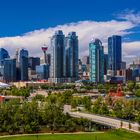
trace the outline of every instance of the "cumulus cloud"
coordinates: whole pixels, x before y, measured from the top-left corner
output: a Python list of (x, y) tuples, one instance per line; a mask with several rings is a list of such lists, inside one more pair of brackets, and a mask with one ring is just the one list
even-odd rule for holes
[(133, 23), (134, 24), (140, 24), (140, 14), (139, 10), (138, 12), (134, 10), (131, 10), (127, 9), (125, 10), (121, 13), (116, 16), (120, 19), (121, 19), (129, 21)]
[(43, 44), (47, 44), (48, 47), (50, 47), (50, 38), (54, 33), (57, 30), (63, 30), (63, 32), (66, 36), (68, 32), (75, 31), (76, 31), (79, 39), (79, 44), (80, 56), (87, 55), (88, 53), (88, 45), (90, 41), (93, 38), (99, 38), (103, 43), (105, 52), (107, 52), (107, 38), (110, 36), (114, 35), (114, 34), (123, 36), (125, 40), (130, 42), (123, 42), (123, 56), (124, 60), (128, 61), (134, 58), (139, 57), (140, 47), (140, 41), (138, 41), (132, 42), (130, 38), (126, 39), (128, 35), (134, 33), (132, 29), (140, 24), (140, 12), (137, 12), (133, 10), (126, 10), (116, 16), (120, 19), (122, 20), (117, 20), (105, 21), (99, 22), (91, 20), (87, 21), (82, 21), (70, 23), (62, 25), (59, 25), (55, 27), (51, 27), (46, 29), (35, 30), (24, 34), (20, 36), (10, 37), (6, 37), (0, 38), (0, 47), (4, 47), (11, 53), (9, 54), (13, 56), (15, 53), (16, 48), (25, 48), (29, 50), (31, 56), (37, 56), (41, 57), (42, 55), (41, 46), (42, 48)]
[(133, 58), (140, 57), (140, 41), (136, 41), (132, 42), (124, 42), (123, 45), (123, 50), (124, 58)]
[(0, 47), (4, 47), (5, 48), (9, 51), (11, 55), (14, 55), (16, 48), (25, 48), (29, 50), (31, 56), (41, 56), (42, 52), (41, 53), (41, 48), (45, 42), (50, 48), (50, 38), (54, 33), (57, 30), (63, 30), (64, 34), (66, 35), (71, 31), (76, 31), (79, 38), (79, 44), (80, 56), (87, 55), (88, 53), (88, 45), (90, 41), (93, 37), (101, 39), (101, 40), (105, 46), (105, 51), (107, 51), (106, 47), (107, 37), (112, 35), (115, 34), (125, 36), (123, 35), (131, 34), (131, 32), (127, 30), (130, 29), (131, 29), (136, 26), (132, 23), (128, 21), (119, 21), (113, 20), (109, 21), (100, 22), (94, 21), (82, 21), (74, 23), (65, 24), (63, 25), (59, 25), (55, 27), (46, 29), (42, 29), (29, 32), (22, 35), (21, 36), (9, 37), (0, 38)]

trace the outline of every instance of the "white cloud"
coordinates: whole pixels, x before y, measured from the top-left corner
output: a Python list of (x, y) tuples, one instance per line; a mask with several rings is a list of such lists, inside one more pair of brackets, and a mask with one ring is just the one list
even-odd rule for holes
[[(88, 45), (90, 41), (93, 37), (101, 39), (101, 40), (105, 46), (106, 47), (106, 45), (107, 37), (112, 35), (114, 34), (121, 35), (123, 36), (132, 33), (127, 30), (130, 29), (131, 29), (136, 26), (132, 23), (128, 21), (120, 21), (113, 20), (109, 21), (102, 22), (90, 21), (82, 21), (74, 23), (59, 25), (53, 28), (43, 29), (37, 30), (30, 32), (23, 34), (25, 35), (13, 37), (8, 37), (0, 38), (0, 47), (4, 47), (5, 48), (9, 51), (11, 55), (14, 55), (16, 48), (24, 48), (28, 49), (31, 55), (34, 56), (41, 56), (42, 52), (41, 53), (41, 48), (44, 43), (48, 45), (49, 47), (50, 43), (50, 38), (54, 33), (55, 31), (60, 29), (63, 30), (64, 34), (66, 35), (71, 31), (76, 31), (78, 35), (79, 39), (79, 43), (80, 55), (84, 55), (88, 54)], [(104, 49), (107, 50), (106, 48)]]
[(138, 12), (134, 10), (131, 10), (127, 9), (125, 10), (121, 13), (117, 15), (119, 19), (121, 19), (129, 21), (133, 23), (134, 24), (140, 24), (140, 12)]
[(123, 55), (124, 53), (124, 58), (133, 58), (140, 57), (140, 41), (135, 41), (133, 42), (127, 42), (123, 43), (123, 53), (124, 51)]

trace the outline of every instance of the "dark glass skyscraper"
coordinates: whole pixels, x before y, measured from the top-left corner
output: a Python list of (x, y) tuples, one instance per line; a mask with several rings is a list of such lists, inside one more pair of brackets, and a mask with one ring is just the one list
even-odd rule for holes
[(31, 70), (35, 70), (37, 65), (40, 65), (40, 58), (38, 57), (29, 57), (28, 59), (29, 67)]
[(73, 81), (77, 79), (78, 79), (78, 35), (77, 37), (76, 32), (70, 32), (66, 38), (65, 38), (66, 54), (66, 77), (72, 78), (72, 82)]
[(91, 41), (89, 45), (89, 54), (90, 70), (90, 81), (96, 83), (103, 83), (104, 81), (104, 49), (102, 45), (102, 43), (99, 39), (95, 39), (95, 41)]
[(104, 54), (104, 75), (107, 75), (108, 65), (108, 54)]
[(8, 51), (3, 48), (0, 48), (0, 65), (4, 65), (3, 64), (5, 58), (10, 58)]
[(28, 51), (24, 49), (22, 49), (21, 48), (20, 53), (19, 59), (20, 67), (21, 81), (27, 81), (28, 79)]
[(122, 45), (121, 36), (113, 35), (113, 36), (108, 38), (108, 69), (112, 71), (112, 76), (116, 75), (116, 71), (121, 69), (122, 55)]
[(5, 83), (6, 82), (12, 82), (16, 81), (16, 59), (12, 59), (8, 58), (4, 60), (4, 75), (3, 75)]
[(54, 35), (52, 36), (51, 41), (51, 49), (50, 47), (51, 55), (51, 59), (50, 74), (51, 81), (57, 83), (57, 82), (61, 82), (62, 81), (62, 77), (63, 79), (66, 75), (65, 68), (66, 67), (65, 62), (65, 50), (64, 41), (65, 37), (62, 31), (61, 30), (57, 30), (59, 31), (56, 31)]

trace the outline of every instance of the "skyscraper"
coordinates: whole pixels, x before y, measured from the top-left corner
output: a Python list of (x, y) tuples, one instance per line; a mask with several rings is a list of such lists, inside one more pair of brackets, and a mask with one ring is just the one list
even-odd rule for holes
[(47, 60), (47, 64), (51, 65), (51, 54), (48, 53), (46, 56)]
[(104, 54), (104, 75), (107, 75), (108, 65), (108, 54)]
[(40, 58), (38, 57), (29, 57), (28, 60), (29, 67), (31, 70), (35, 70), (37, 65), (40, 65)]
[(95, 41), (91, 41), (89, 45), (89, 54), (90, 70), (90, 81), (96, 83), (100, 83), (104, 82), (104, 49), (102, 45), (102, 43), (99, 39), (95, 39)]
[(19, 59), (20, 67), (21, 81), (27, 81), (28, 79), (28, 51), (24, 49), (22, 49), (21, 48), (20, 53)]
[(66, 76), (65, 67), (66, 69), (65, 58), (65, 50), (64, 41), (65, 37), (62, 31), (61, 30), (57, 30), (59, 31), (56, 31), (54, 35), (52, 36), (51, 41), (51, 47), (50, 49), (51, 53), (50, 51), (51, 55), (51, 59), (50, 74), (50, 79), (48, 79), (52, 82), (56, 83), (63, 82), (63, 78)]
[(16, 81), (16, 59), (12, 59), (8, 58), (4, 60), (4, 75), (3, 75), (5, 83), (6, 82), (12, 82)]
[(0, 48), (0, 65), (4, 65), (3, 64), (5, 58), (10, 58), (8, 51), (3, 48)]
[(122, 47), (121, 42), (122, 44), (121, 37), (122, 36), (113, 35), (113, 36), (108, 38), (108, 69), (111, 70), (112, 76), (115, 76), (118, 69), (119, 70), (121, 69), (122, 55)]
[(76, 32), (70, 32), (66, 38), (65, 38), (66, 54), (66, 77), (71, 78), (72, 81), (74, 81), (78, 79), (78, 35), (77, 37)]
[(49, 77), (49, 65), (47, 64), (43, 64), (36, 66), (36, 72), (38, 81), (39, 80), (44, 79), (48, 79)]

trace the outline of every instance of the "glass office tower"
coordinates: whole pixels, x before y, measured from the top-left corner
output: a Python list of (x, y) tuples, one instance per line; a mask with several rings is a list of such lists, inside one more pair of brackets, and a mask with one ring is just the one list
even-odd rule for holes
[(12, 82), (16, 81), (16, 59), (12, 59), (8, 58), (4, 60), (4, 75), (3, 75), (5, 83), (6, 82)]
[(108, 65), (108, 54), (104, 54), (104, 75), (107, 75)]
[(104, 49), (102, 45), (102, 43), (99, 39), (95, 39), (95, 41), (91, 41), (89, 45), (89, 54), (90, 70), (90, 81), (96, 83), (103, 83), (104, 81)]
[(37, 65), (40, 65), (40, 58), (38, 57), (29, 57), (28, 60), (29, 67), (31, 70), (35, 70)]
[(121, 36), (113, 35), (113, 36), (108, 38), (108, 69), (112, 71), (112, 76), (115, 76), (117, 72), (117, 70), (120, 70), (121, 69), (122, 55), (122, 45)]
[(0, 48), (0, 65), (4, 65), (3, 64), (5, 58), (10, 58), (8, 51), (3, 48)]
[(51, 55), (51, 59), (50, 74), (50, 81), (56, 83), (62, 82), (62, 80), (66, 75), (66, 71), (65, 67), (66, 69), (65, 58), (65, 48), (64, 41), (65, 37), (62, 31), (61, 30), (57, 30), (59, 31), (56, 31), (54, 35), (52, 36), (51, 41), (51, 46), (50, 51)]
[(21, 79), (19, 80), (23, 81), (27, 81), (28, 79), (28, 51), (24, 49), (21, 49), (20, 52), (19, 60), (20, 66), (20, 71)]
[(66, 77), (71, 78), (72, 81), (74, 81), (78, 79), (78, 35), (77, 37), (76, 32), (70, 32), (66, 38), (65, 38), (66, 54)]

